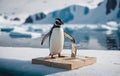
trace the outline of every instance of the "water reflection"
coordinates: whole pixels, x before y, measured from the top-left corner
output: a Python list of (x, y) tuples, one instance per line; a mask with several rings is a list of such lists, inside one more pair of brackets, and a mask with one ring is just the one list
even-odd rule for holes
[[(110, 50), (120, 50), (120, 26), (114, 27), (113, 27), (106, 25), (66, 25), (65, 24), (64, 31), (71, 35), (75, 38), (77, 44), (77, 48), (80, 49), (93, 49), (100, 50), (98, 49), (103, 50), (107, 49)], [(40, 45), (41, 37), (42, 39), (43, 35), (49, 31), (51, 27), (50, 25), (40, 25), (38, 26), (34, 25), (26, 26), (28, 25), (24, 26), (26, 25), (20, 25), (22, 26), (17, 27), (19, 26), (13, 26), (14, 30), (12, 32), (12, 30), (6, 34), (2, 33), (3, 32), (5, 31), (1, 31), (2, 35), (1, 33), (0, 40), (0, 46), (7, 46), (20, 47), (18, 46), (23, 47), (37, 47), (42, 48), (40, 47), (48, 48), (48, 40), (45, 42), (43, 46)], [(67, 40), (65, 37), (65, 43), (64, 48), (71, 48), (71, 43), (68, 38)], [(8, 27), (5, 27), (5, 29), (10, 30)], [(35, 37), (35, 38), (33, 37), (34, 35)], [(31, 37), (28, 37), (29, 36)]]
[(78, 29), (73, 32), (72, 35), (75, 39), (77, 44), (77, 47), (80, 49), (106, 49), (106, 34), (105, 34), (107, 30), (99, 29), (91, 29), (87, 27), (83, 27), (83, 28)]
[[(77, 48), (82, 49), (101, 49), (116, 50), (120, 50), (120, 30), (119, 26), (117, 30), (110, 30), (103, 28), (91, 29), (87, 27), (84, 27), (76, 30), (72, 33), (71, 33), (73, 37), (75, 37), (76, 42), (77, 44)], [(69, 48), (71, 46), (70, 43), (66, 43), (66, 46), (65, 47)], [(68, 41), (67, 39), (66, 41)]]

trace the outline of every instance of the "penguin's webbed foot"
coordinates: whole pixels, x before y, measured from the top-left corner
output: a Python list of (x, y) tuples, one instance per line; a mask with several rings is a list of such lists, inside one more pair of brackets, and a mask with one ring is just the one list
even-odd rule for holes
[(62, 58), (66, 56), (62, 56), (59, 52), (58, 57)]
[(57, 57), (55, 57), (52, 55), (51, 54), (51, 59), (55, 59)]
[(51, 53), (48, 55), (51, 56)]
[(56, 57), (51, 57), (51, 59), (56, 59)]

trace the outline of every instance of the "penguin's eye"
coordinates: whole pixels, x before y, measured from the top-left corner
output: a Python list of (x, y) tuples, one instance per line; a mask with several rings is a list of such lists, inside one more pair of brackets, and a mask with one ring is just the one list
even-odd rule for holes
[(57, 21), (56, 20), (56, 24), (60, 25), (61, 23)]

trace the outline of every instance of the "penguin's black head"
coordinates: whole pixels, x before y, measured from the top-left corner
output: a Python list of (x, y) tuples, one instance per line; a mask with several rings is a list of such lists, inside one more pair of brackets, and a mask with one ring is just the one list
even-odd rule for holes
[(60, 18), (56, 18), (55, 20), (55, 24), (58, 25), (62, 25), (63, 23), (61, 19)]

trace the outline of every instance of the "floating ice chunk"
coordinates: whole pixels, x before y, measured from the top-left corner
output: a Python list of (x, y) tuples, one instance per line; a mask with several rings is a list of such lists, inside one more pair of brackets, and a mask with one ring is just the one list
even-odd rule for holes
[(1, 32), (10, 32), (14, 30), (14, 28), (11, 28), (7, 27), (5, 28), (1, 28)]
[(28, 30), (26, 31), (31, 32), (36, 32), (41, 33), (43, 30), (40, 28), (38, 28), (28, 27)]
[(36, 38), (41, 37), (41, 33), (37, 33), (29, 32), (12, 32), (8, 35), (12, 38)]
[(118, 26), (117, 22), (113, 21), (109, 21), (111, 22), (107, 22), (106, 24), (113, 27), (117, 27)]
[(12, 38), (32, 38), (31, 34), (24, 33), (22, 32), (23, 33), (17, 32), (12, 32), (8, 35)]
[(17, 27), (15, 27), (14, 31), (10, 32), (9, 36), (12, 38), (36, 38), (41, 37), (41, 33), (29, 32), (28, 33), (27, 28)]

